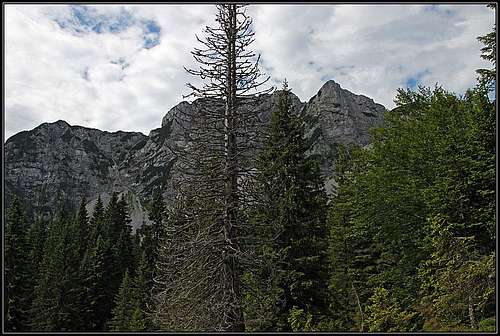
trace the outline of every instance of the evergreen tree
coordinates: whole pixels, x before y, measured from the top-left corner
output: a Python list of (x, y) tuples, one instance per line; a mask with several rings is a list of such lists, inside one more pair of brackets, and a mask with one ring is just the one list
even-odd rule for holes
[(122, 271), (128, 268), (132, 275), (135, 271), (134, 266), (133, 246), (132, 235), (132, 231), (131, 220), (129, 212), (128, 205), (124, 196), (122, 196), (118, 203), (118, 209), (120, 230), (120, 234), (118, 243), (119, 249), (119, 260), (121, 260), (122, 267), (121, 265)]
[(131, 320), (132, 322), (132, 316), (136, 307), (134, 307), (134, 298), (128, 270), (125, 273), (117, 295), (115, 301), (115, 307), (113, 310), (113, 316), (109, 324), (109, 329), (113, 331), (129, 331)]
[[(125, 198), (119, 198), (117, 193), (113, 193), (105, 210), (103, 210), (102, 203), (98, 199), (91, 223), (93, 230), (92, 236), (101, 240), (100, 246), (94, 245), (87, 251), (89, 255), (93, 253), (96, 254), (96, 260), (91, 263), (95, 267), (102, 267), (102, 285), (99, 285), (99, 290), (96, 294), (100, 300), (102, 295), (102, 302), (98, 310), (100, 314), (95, 324), (95, 328), (104, 327), (103, 321), (109, 321), (112, 315), (112, 311), (114, 304), (114, 299), (118, 292), (125, 270), (134, 271), (134, 266), (133, 243), (131, 233), (130, 219)], [(92, 284), (92, 277), (87, 273), (86, 277)], [(97, 283), (101, 282), (100, 278)]]
[(112, 302), (120, 286), (125, 269), (130, 267), (132, 260), (132, 252), (131, 227), (129, 226), (130, 220), (127, 210), (127, 205), (125, 200), (119, 198), (115, 191), (111, 197), (104, 214), (102, 234), (104, 241), (109, 245), (111, 261), (106, 267), (105, 273), (107, 285), (109, 290), (106, 291), (108, 311), (111, 313)]
[[(143, 226), (135, 231), (135, 232), (131, 237), (131, 252), (132, 264), (134, 265), (134, 269), (135, 271), (140, 263), (140, 261), (142, 256), (141, 235), (140, 231), (144, 226), (145, 225), (143, 222)], [(144, 242), (144, 238), (142, 238), (143, 240)]]
[(114, 244), (118, 239), (122, 228), (120, 219), (119, 208), (118, 204), (119, 200), (118, 193), (113, 192), (110, 198), (109, 202), (106, 207), (104, 215), (103, 237), (110, 240)]
[(268, 139), (258, 161), (258, 191), (259, 197), (253, 226), (261, 228), (256, 240), (261, 250), (260, 260), (270, 259), (273, 263), (265, 265), (261, 273), (264, 277), (256, 282), (270, 281), (265, 278), (271, 278), (272, 290), (279, 297), (271, 299), (273, 307), (270, 309), (275, 315), (267, 330), (289, 331), (293, 329), (289, 320), (290, 314), (300, 308), (306, 316), (311, 316), (312, 323), (316, 324), (323, 319), (327, 306), (325, 289), (327, 285), (326, 251), (327, 247), (326, 218), (326, 196), (320, 174), (318, 162), (305, 154), (307, 149), (304, 137), (304, 125), (300, 117), (291, 114), (289, 92), (285, 81), (283, 90), (279, 95), (277, 107), (271, 117)]
[(148, 215), (149, 219), (152, 221), (151, 225), (146, 225), (142, 227), (143, 231), (143, 241), (142, 245), (145, 252), (149, 270), (151, 271), (149, 278), (152, 280), (154, 268), (158, 257), (159, 241), (162, 233), (164, 218), (166, 214), (163, 198), (160, 187), (154, 191), (152, 200), (150, 204)]
[(30, 286), (32, 274), (30, 268), (29, 243), (27, 237), (27, 231), (29, 227), (21, 200), (15, 195), (7, 213), (5, 232), (5, 277), (4, 298), (5, 326), (6, 330), (15, 332), (28, 331), (27, 319), (30, 302)]
[(141, 315), (135, 316), (138, 318), (140, 317), (142, 322), (145, 328), (140, 330), (150, 330), (152, 327), (148, 317), (144, 314), (152, 304), (151, 297), (152, 285), (153, 285), (151, 276), (152, 272), (146, 256), (146, 252), (142, 251), (140, 259), (137, 268), (136, 274), (133, 280), (133, 287), (135, 298), (136, 304), (136, 308), (140, 309)]
[(32, 279), (35, 283), (40, 273), (40, 268), (43, 257), (44, 246), (47, 235), (46, 227), (47, 227), (49, 223), (40, 216), (36, 216), (34, 223), (30, 228), (28, 232), (29, 253), (30, 267), (35, 278)]
[(361, 332), (366, 331), (365, 313), (363, 305), (371, 294), (370, 288), (367, 284), (368, 280), (378, 273), (376, 268), (380, 258), (379, 249), (372, 239), (374, 233), (365, 226), (354, 226), (351, 219), (355, 211), (357, 193), (354, 176), (360, 175), (359, 169), (364, 169), (363, 162), (358, 162), (359, 156), (359, 148), (338, 147), (338, 156), (335, 162), (335, 178), (337, 185), (336, 195), (332, 197), (329, 212), (329, 227), (330, 231), (329, 240), (330, 277), (329, 294), (330, 302), (329, 307), (330, 319), (325, 330), (336, 331), (344, 331), (348, 330)]
[(369, 304), (366, 309), (367, 317), (367, 323), (368, 331), (378, 331), (382, 330), (390, 332), (399, 332), (407, 329), (407, 325), (411, 322), (413, 315), (416, 315), (416, 311), (411, 313), (404, 311), (394, 299), (390, 297), (389, 292), (384, 288), (377, 287), (374, 291), (373, 295), (369, 300)]
[(110, 256), (109, 247), (106, 241), (100, 235), (95, 245), (87, 251), (82, 262), (80, 270), (80, 275), (82, 283), (82, 288), (84, 292), (83, 303), (82, 318), (85, 323), (82, 330), (89, 331), (101, 331), (105, 330), (105, 324), (109, 318), (107, 295), (107, 286), (105, 273), (108, 269), (111, 261)]
[(48, 221), (44, 220), (41, 216), (35, 216), (35, 220), (29, 229), (28, 234), (29, 256), (29, 263), (30, 277), (29, 281), (30, 295), (29, 304), (30, 310), (28, 319), (31, 319), (32, 312), (31, 311), (32, 306), (35, 295), (35, 287), (39, 282), (41, 278), (41, 266), (43, 259), (45, 242), (47, 237), (46, 227), (48, 226)]
[[(492, 90), (495, 86), (496, 78), (496, 23), (491, 32), (483, 36), (478, 37), (478, 40), (485, 45), (481, 50), (481, 56), (482, 58), (491, 62), (494, 68), (488, 69), (480, 69), (476, 70), (479, 75), (479, 85), (484, 87), (488, 90)], [(496, 8), (495, 4), (490, 4), (489, 3), (488, 7), (492, 8), (495, 12)]]
[[(387, 331), (396, 328), (400, 331), (477, 329), (480, 321), (492, 318), (494, 303), (493, 274), (488, 266), (494, 263), (495, 219), (494, 193), (495, 131), (494, 104), (490, 102), (484, 89), (470, 90), (462, 99), (439, 88), (433, 90), (421, 88), (418, 92), (400, 90), (396, 101), (397, 107), (385, 115), (385, 128), (374, 130), (372, 148), (355, 151), (345, 179), (339, 178), (338, 195), (333, 198), (331, 208), (332, 311), (341, 308), (339, 326), (350, 326), (355, 330)], [(348, 295), (351, 280), (360, 281), (352, 289), (358, 295)], [(384, 317), (375, 313), (377, 309), (393, 314)], [(392, 308), (381, 305), (385, 294)], [(395, 323), (400, 317), (404, 315), (404, 323)], [(351, 316), (346, 322), (342, 319)]]
[(74, 226), (66, 213), (61, 208), (50, 226), (47, 241), (44, 248), (44, 254), (41, 268), (42, 272), (40, 280), (35, 290), (35, 299), (33, 303), (33, 316), (32, 325), (36, 331), (68, 331), (74, 329), (73, 320), (75, 315), (77, 299), (74, 291), (76, 287), (75, 276), (79, 274), (75, 270), (75, 256), (78, 250), (74, 251), (71, 241), (73, 237), (71, 233)]
[(141, 309), (138, 305), (136, 305), (133, 311), (129, 325), (129, 330), (138, 332), (145, 331), (146, 329), (146, 324), (144, 316)]
[(92, 217), (90, 220), (90, 227), (89, 232), (90, 236), (89, 243), (96, 242), (99, 235), (104, 235), (104, 214), (105, 210), (100, 195), (99, 195), (94, 208)]
[(75, 220), (77, 224), (77, 231), (76, 233), (80, 239), (80, 248), (78, 252), (81, 259), (82, 259), (88, 247), (90, 238), (90, 225), (89, 220), (88, 213), (86, 209), (86, 200), (84, 196), (80, 202), (79, 210), (78, 210), (76, 219)]

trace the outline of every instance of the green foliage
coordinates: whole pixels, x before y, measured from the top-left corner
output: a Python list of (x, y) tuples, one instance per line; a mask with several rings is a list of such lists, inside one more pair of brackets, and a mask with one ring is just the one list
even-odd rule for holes
[(113, 316), (109, 323), (109, 329), (112, 331), (143, 331), (147, 330), (147, 320), (143, 313), (146, 298), (144, 296), (147, 292), (144, 281), (144, 277), (139, 275), (132, 281), (130, 281), (128, 270), (124, 274), (123, 280), (115, 300), (115, 307), (113, 310)]
[(36, 283), (40, 273), (40, 266), (43, 258), (43, 254), (45, 241), (47, 237), (46, 227), (48, 223), (40, 217), (37, 217), (30, 229), (29, 227), (28, 236), (30, 268), (32, 271), (34, 278), (31, 280)]
[[(483, 36), (478, 37), (478, 39), (481, 43), (485, 45), (481, 50), (481, 57), (486, 60), (491, 62), (494, 68), (488, 69), (480, 69), (476, 70), (479, 75), (479, 84), (489, 90), (493, 89), (495, 85), (496, 79), (496, 25), (494, 25), (492, 32), (489, 33)], [(489, 5), (495, 12), (496, 8), (495, 5)]]
[[(350, 156), (349, 161), (340, 157), (337, 165), (338, 195), (333, 198), (330, 208), (330, 259), (332, 267), (330, 289), (330, 309), (335, 320), (334, 327), (355, 330), (419, 330), (424, 327), (428, 330), (477, 329), (477, 321), (493, 314), (495, 242), (495, 126), (494, 107), (482, 89), (471, 90), (463, 97), (458, 97), (437, 87), (433, 90), (421, 88), (417, 92), (400, 90), (395, 100), (397, 107), (386, 114), (384, 128), (373, 130), (373, 144), (369, 150), (344, 149)], [(376, 303), (384, 294), (378, 288), (383, 288), (391, 294), (389, 300), (396, 306), (378, 307)], [(404, 307), (401, 313), (393, 307)], [(375, 311), (389, 315), (376, 316)], [(398, 323), (403, 316), (406, 324)]]
[(158, 257), (158, 251), (160, 242), (160, 238), (162, 235), (163, 223), (168, 222), (168, 218), (160, 187), (154, 191), (152, 199), (149, 206), (148, 215), (149, 219), (152, 221), (151, 225), (143, 225), (140, 230), (140, 234), (142, 237), (141, 249), (144, 251), (148, 269), (147, 280), (150, 287), (152, 285), (153, 273)]
[(82, 301), (82, 319), (86, 322), (83, 327), (84, 330), (95, 331), (103, 330), (107, 321), (108, 312), (107, 295), (106, 270), (110, 268), (111, 261), (108, 243), (99, 235), (95, 244), (87, 250), (80, 268), (80, 274), (83, 292)]
[(84, 258), (83, 257), (88, 247), (90, 235), (90, 231), (89, 224), (90, 226), (88, 215), (86, 208), (86, 200), (84, 196), (81, 200), (78, 212), (75, 221), (76, 221), (77, 229), (76, 227), (77, 232), (76, 233), (80, 240), (78, 253), (80, 258)]
[(113, 310), (113, 316), (109, 324), (109, 329), (113, 331), (129, 331), (129, 326), (134, 309), (133, 304), (133, 300), (128, 269), (124, 276), (115, 301), (115, 307)]
[(488, 318), (480, 321), (479, 326), (479, 331), (486, 332), (495, 332), (496, 330), (496, 319), (494, 318)]
[(26, 219), (25, 211), (20, 199), (14, 195), (7, 213), (5, 228), (5, 294), (4, 298), (5, 326), (6, 330), (15, 332), (28, 331), (27, 318), (27, 314), (30, 304), (30, 296), (31, 271), (29, 243), (27, 236), (29, 225)]
[[(251, 302), (260, 302), (260, 305), (246, 310), (247, 328), (286, 331), (292, 328), (288, 319), (290, 310), (295, 306), (311, 316), (314, 324), (321, 319), (327, 304), (325, 289), (327, 280), (326, 257), (326, 228), (325, 219), (326, 199), (317, 161), (305, 156), (304, 124), (300, 117), (291, 113), (289, 91), (285, 83), (283, 91), (279, 94), (277, 108), (272, 114), (268, 132), (269, 136), (264, 149), (258, 158), (257, 195), (259, 195), (251, 220), (253, 224), (256, 249), (258, 264), (249, 267), (257, 268), (243, 278), (249, 288), (245, 298)], [(252, 324), (252, 320), (258, 320), (258, 324)]]
[(68, 331), (77, 329), (77, 324), (73, 321), (79, 315), (78, 296), (77, 290), (80, 286), (78, 275), (79, 262), (78, 253), (79, 238), (76, 233), (74, 221), (61, 209), (55, 219), (50, 224), (47, 240), (44, 249), (44, 254), (41, 266), (41, 276), (35, 290), (35, 297), (32, 312), (32, 324), (35, 331)]
[(129, 325), (129, 330), (138, 332), (145, 331), (146, 329), (146, 324), (144, 316), (140, 307), (136, 306), (132, 314), (131, 319)]
[(411, 331), (407, 329), (411, 326), (411, 319), (418, 313), (414, 312), (410, 312), (402, 310), (399, 304), (394, 298), (390, 296), (388, 291), (384, 288), (376, 287), (373, 294), (371, 298), (370, 296), (369, 303), (366, 308), (366, 322), (369, 332), (392, 332)]
[(104, 237), (104, 207), (100, 195), (99, 195), (95, 205), (92, 217), (90, 220), (90, 231), (89, 229), (90, 236), (88, 248), (90, 244), (95, 243), (100, 235)]
[(114, 303), (123, 274), (116, 275), (122, 269), (135, 268), (129, 215), (126, 202), (115, 194), (105, 210), (99, 197), (93, 216), (89, 221), (84, 198), (80, 204), (79, 210), (74, 214), (67, 213), (61, 208), (49, 224), (44, 244), (44, 224), (38, 219), (29, 231), (30, 251), (29, 256), (30, 264), (40, 273), (35, 279), (33, 299), (30, 312), (30, 324), (33, 331), (104, 331), (111, 316)]
[(149, 318), (143, 314), (152, 303), (151, 297), (152, 281), (151, 275), (152, 271), (147, 259), (146, 252), (143, 250), (138, 264), (136, 274), (133, 280), (133, 289), (135, 297), (136, 310), (138, 309), (141, 313), (134, 313), (137, 320), (137, 324), (133, 323), (136, 327), (142, 329), (130, 329), (139, 331), (144, 330), (152, 330), (153, 326)]
[(358, 213), (363, 200), (361, 189), (357, 189), (355, 177), (362, 174), (364, 170), (364, 166), (362, 154), (359, 149), (339, 146), (339, 155), (335, 164), (335, 178), (338, 184), (337, 193), (332, 199), (329, 211), (329, 245), (330, 279), (329, 289), (330, 303), (329, 307), (331, 319), (327, 330), (340, 331), (350, 330), (359, 331), (365, 331), (364, 311), (362, 304), (367, 301), (371, 293), (369, 280), (374, 278), (379, 273), (378, 266), (383, 264), (380, 254), (380, 246), (373, 239), (375, 232), (363, 222), (354, 222), (352, 218), (354, 214)]
[(315, 331), (312, 327), (312, 317), (311, 313), (307, 313), (302, 309), (300, 309), (295, 306), (289, 311), (288, 321), (290, 325), (293, 332), (306, 332)]

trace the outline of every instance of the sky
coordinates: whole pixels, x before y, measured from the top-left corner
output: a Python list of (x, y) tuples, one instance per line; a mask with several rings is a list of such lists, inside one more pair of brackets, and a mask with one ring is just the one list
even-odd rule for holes
[[(5, 139), (20, 131), (32, 129), (42, 123), (64, 120), (71, 124), (111, 131), (138, 131), (147, 135), (152, 129), (160, 127), (163, 116), (189, 93), (186, 82), (199, 83), (199, 79), (188, 74), (183, 68), (197, 68), (191, 53), (199, 45), (194, 35), (202, 36), (205, 25), (214, 26), (215, 5), (5, 5), (4, 33), (5, 67), (4, 74)], [(279, 88), (285, 77), (293, 91), (302, 101), (308, 101), (326, 81), (333, 80), (349, 91), (367, 96), (391, 109), (397, 89), (439, 85), (460, 95), (476, 83), (476, 69), (491, 66), (479, 56), (482, 45), (476, 37), (490, 33), (495, 21), (494, 11), (482, 5), (252, 5), (246, 8), (252, 19), (256, 38), (251, 48), (261, 55), (260, 69), (271, 78), (270, 84)]]

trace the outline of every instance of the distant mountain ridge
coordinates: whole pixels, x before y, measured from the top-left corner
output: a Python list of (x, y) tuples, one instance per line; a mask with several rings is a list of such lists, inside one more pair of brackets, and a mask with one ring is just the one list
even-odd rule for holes
[[(177, 118), (179, 113), (201, 113), (210, 100), (198, 99), (191, 103), (182, 102), (175, 106), (163, 117), (161, 127), (154, 129), (146, 136), (138, 132), (110, 132), (78, 126), (72, 126), (62, 120), (52, 123), (43, 123), (32, 130), (16, 133), (5, 142), (5, 183), (6, 205), (14, 192), (24, 199), (32, 211), (49, 211), (53, 209), (59, 195), (75, 206), (83, 195), (88, 199), (90, 211), (99, 194), (106, 201), (114, 190), (126, 196), (132, 209), (133, 225), (136, 228), (148, 221), (143, 208), (144, 203), (150, 196), (155, 186), (163, 184), (166, 196), (171, 192), (170, 180), (175, 171), (175, 156), (168, 147), (175, 142), (183, 141), (184, 135)], [(307, 102), (301, 102), (297, 96), (290, 94), (293, 112), (303, 116), (306, 123), (307, 139), (311, 145), (310, 155), (319, 155), (327, 191), (331, 193), (333, 186), (331, 175), (338, 145), (357, 145), (366, 146), (370, 141), (369, 129), (382, 124), (385, 108), (366, 96), (353, 94), (331, 79)], [(244, 106), (258, 112), (263, 121), (267, 121), (277, 102), (277, 92), (261, 96), (253, 106)]]

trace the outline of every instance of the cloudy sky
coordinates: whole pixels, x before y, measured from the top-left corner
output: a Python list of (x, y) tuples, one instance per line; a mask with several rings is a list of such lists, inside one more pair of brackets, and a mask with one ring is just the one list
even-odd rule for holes
[[(122, 130), (148, 132), (160, 126), (162, 117), (188, 93), (185, 82), (197, 82), (182, 68), (196, 66), (190, 53), (197, 44), (194, 34), (202, 34), (203, 27), (214, 24), (214, 6), (175, 5), (106, 5), (94, 6), (72, 5), (5, 5), (5, 139), (20, 131), (31, 129), (42, 123), (62, 119), (73, 125), (79, 125), (111, 131)], [(489, 32), (494, 24), (494, 11), (482, 5), (252, 5), (247, 10), (254, 20), (255, 40), (253, 47), (261, 56), (261, 67), (277, 84), (286, 77), (292, 89), (304, 102), (317, 92), (325, 81), (332, 79), (350, 91), (368, 96), (391, 109), (394, 105), (393, 100), (397, 88), (439, 84), (458, 94), (475, 85), (475, 69), (490, 66), (480, 58), (481, 45), (476, 38)]]

